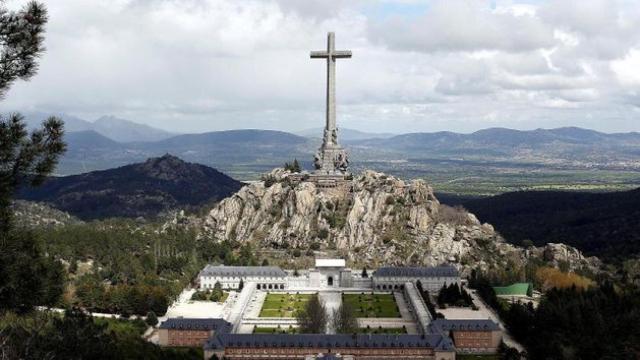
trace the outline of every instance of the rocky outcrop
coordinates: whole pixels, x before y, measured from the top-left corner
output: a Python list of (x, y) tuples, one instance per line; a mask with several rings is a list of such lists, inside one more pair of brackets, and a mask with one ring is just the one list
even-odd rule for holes
[(533, 257), (540, 258), (556, 266), (560, 266), (562, 263), (566, 264), (587, 263), (599, 267), (601, 264), (600, 260), (596, 257), (586, 257), (577, 249), (562, 243), (549, 243), (544, 246), (532, 249), (532, 253)]
[(17, 200), (12, 203), (12, 209), (14, 217), (14, 220), (18, 226), (27, 228), (46, 227), (52, 227), (78, 224), (82, 223), (82, 221), (67, 213), (51, 207), (46, 204), (27, 201)]
[[(481, 224), (475, 216), (460, 208), (453, 208), (440, 204), (434, 195), (431, 187), (422, 180), (413, 180), (409, 182), (377, 172), (366, 171), (340, 189), (319, 189), (313, 182), (293, 180), (290, 173), (277, 169), (264, 177), (263, 181), (249, 184), (233, 195), (217, 204), (204, 219), (202, 237), (216, 241), (227, 239), (243, 242), (251, 242), (262, 248), (314, 250), (319, 249), (338, 250), (343, 255), (357, 262), (374, 266), (381, 264), (417, 264), (436, 265), (448, 262), (458, 264), (464, 272), (476, 266), (486, 269), (524, 263), (531, 256), (543, 257), (549, 252), (544, 249), (525, 250), (507, 243), (489, 224)], [(566, 246), (564, 252), (554, 248), (550, 251), (557, 260), (560, 256), (574, 267), (582, 267), (589, 262), (574, 249)]]

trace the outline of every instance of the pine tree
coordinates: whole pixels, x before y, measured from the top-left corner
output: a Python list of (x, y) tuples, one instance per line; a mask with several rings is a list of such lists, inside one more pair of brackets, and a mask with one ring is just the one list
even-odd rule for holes
[[(35, 186), (41, 184), (54, 169), (60, 156), (64, 152), (66, 147), (62, 139), (64, 131), (62, 122), (55, 118), (49, 118), (39, 130), (28, 133), (23, 117), (17, 113), (6, 116), (0, 115), (0, 309), (16, 309), (29, 310), (35, 305), (55, 305), (60, 299), (64, 283), (64, 271), (60, 263), (46, 256), (39, 243), (31, 233), (15, 229), (12, 223), (11, 201), (16, 191), (21, 187), (27, 185)], [(32, 1), (18, 11), (8, 11), (0, 4), (0, 99), (4, 96), (10, 87), (17, 79), (28, 80), (36, 73), (37, 65), (36, 58), (44, 52), (43, 43), (44, 26), (47, 21), (47, 14), (43, 5)]]
[(284, 170), (294, 173), (298, 173), (301, 172), (301, 168), (299, 163), (295, 157), (293, 163), (285, 162), (284, 166)]
[(145, 322), (150, 326), (156, 326), (158, 323), (158, 319), (155, 313), (156, 312), (151, 311), (147, 313)]
[(317, 295), (315, 295), (308, 301), (303, 309), (297, 313), (297, 319), (302, 333), (319, 334), (325, 333), (327, 321), (326, 310), (324, 306)]
[(0, 4), (0, 44), (1, 48), (0, 57), (0, 98), (3, 98), (9, 88), (17, 79), (27, 80), (36, 74), (38, 66), (36, 60), (44, 51), (44, 26), (48, 20), (47, 12), (43, 4), (35, 2), (30, 2), (19, 11), (9, 11)]
[(338, 309), (333, 311), (333, 327), (337, 333), (348, 334), (356, 333), (358, 329), (357, 319), (355, 315), (355, 311), (350, 303), (343, 301)]
[(217, 281), (214, 286), (211, 296), (211, 300), (216, 302), (220, 300), (223, 296), (224, 295), (221, 284)]

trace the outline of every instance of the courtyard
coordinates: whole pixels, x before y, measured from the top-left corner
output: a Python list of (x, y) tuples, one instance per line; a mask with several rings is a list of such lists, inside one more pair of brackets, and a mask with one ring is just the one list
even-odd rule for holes
[(342, 294), (342, 301), (351, 305), (355, 312), (356, 317), (361, 318), (400, 318), (401, 315), (393, 294), (389, 293), (366, 293), (346, 293)]
[(260, 312), (259, 317), (268, 317), (293, 318), (296, 316), (296, 312), (304, 308), (305, 304), (314, 296), (318, 294), (278, 293), (268, 293), (265, 298)]

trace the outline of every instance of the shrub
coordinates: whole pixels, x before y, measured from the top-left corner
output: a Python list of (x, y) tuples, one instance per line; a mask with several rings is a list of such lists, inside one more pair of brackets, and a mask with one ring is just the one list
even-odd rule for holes
[(269, 211), (270, 215), (275, 218), (279, 216), (281, 212), (281, 209), (277, 204), (273, 204)]
[(441, 223), (445, 223), (453, 225), (470, 225), (470, 221), (467, 210), (461, 206), (452, 207), (444, 204), (440, 204), (438, 208), (438, 212), (436, 220)]
[(156, 326), (158, 323), (158, 319), (156, 315), (153, 311), (151, 311), (146, 315), (146, 319), (145, 322), (150, 326)]
[(289, 171), (293, 173), (299, 173), (301, 170), (301, 168), (298, 161), (294, 157), (294, 161), (291, 163), (285, 163), (284, 168), (287, 171)]
[(268, 175), (263, 177), (264, 184), (266, 188), (268, 188), (275, 184), (277, 181), (275, 177), (271, 175)]
[[(321, 239), (325, 239), (328, 238), (329, 234), (329, 232), (328, 230), (323, 228), (324, 229), (320, 229), (318, 233), (318, 237)], [(319, 249), (319, 246), (318, 247)]]

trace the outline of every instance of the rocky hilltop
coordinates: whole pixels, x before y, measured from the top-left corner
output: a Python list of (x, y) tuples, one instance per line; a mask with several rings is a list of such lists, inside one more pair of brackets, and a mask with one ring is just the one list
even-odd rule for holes
[(215, 240), (230, 239), (242, 242), (251, 242), (264, 249), (334, 250), (356, 262), (373, 266), (381, 264), (416, 264), (435, 265), (447, 262), (459, 263), (465, 271), (477, 266), (488, 269), (495, 267), (503, 268), (523, 263), (529, 257), (539, 257), (551, 262), (566, 262), (573, 268), (598, 266), (596, 259), (588, 259), (575, 249), (560, 245), (552, 245), (542, 248), (523, 249), (509, 244), (488, 224), (481, 224), (474, 215), (461, 208), (453, 208), (439, 203), (429, 185), (421, 180), (406, 181), (380, 173), (369, 171), (357, 176), (342, 189), (320, 189), (312, 182), (291, 180), (290, 173), (277, 169), (264, 177), (262, 181), (250, 184), (215, 206), (205, 218), (203, 236)]

